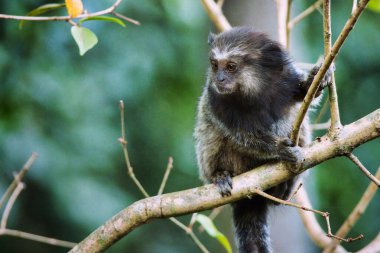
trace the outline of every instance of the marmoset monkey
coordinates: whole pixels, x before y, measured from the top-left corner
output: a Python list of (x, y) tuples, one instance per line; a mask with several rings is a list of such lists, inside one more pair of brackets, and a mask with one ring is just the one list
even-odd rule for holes
[[(309, 143), (311, 137), (308, 121), (306, 117), (300, 131), (299, 147), (293, 146), (289, 138), (294, 121), (301, 102), (305, 95), (319, 67), (314, 67), (308, 76), (297, 69), (286, 52), (280, 44), (270, 39), (264, 34), (247, 27), (242, 27), (229, 30), (218, 35), (210, 34), (209, 39), (210, 51), (209, 55), (210, 65), (205, 86), (198, 107), (198, 113), (195, 131), (196, 151), (201, 177), (205, 182), (210, 182), (217, 185), (222, 196), (228, 196), (233, 187), (231, 178), (268, 162), (284, 161), (293, 164), (299, 159), (301, 147)], [(264, 253), (271, 252), (269, 233), (267, 218), (269, 201), (258, 195), (250, 199), (244, 199), (232, 204), (237, 243), (240, 253), (250, 253), (257, 252)], [(294, 180), (292, 179), (266, 191), (279, 198), (286, 199), (290, 194)], [(330, 79), (326, 76), (320, 85), (319, 95)]]

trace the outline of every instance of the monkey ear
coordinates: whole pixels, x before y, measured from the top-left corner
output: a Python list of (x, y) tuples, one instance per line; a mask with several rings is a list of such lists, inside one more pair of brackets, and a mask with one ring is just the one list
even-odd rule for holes
[(210, 45), (214, 42), (216, 35), (217, 34), (215, 34), (211, 32), (210, 32), (208, 36), (208, 44)]

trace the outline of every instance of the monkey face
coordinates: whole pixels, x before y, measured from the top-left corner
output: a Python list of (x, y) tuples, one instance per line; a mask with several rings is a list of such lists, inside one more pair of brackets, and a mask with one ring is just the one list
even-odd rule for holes
[(238, 90), (239, 86), (237, 82), (236, 83), (236, 78), (239, 74), (239, 66), (238, 62), (231, 60), (227, 59), (223, 59), (219, 60), (214, 57), (210, 58), (211, 71), (211, 75), (213, 87), (218, 93), (223, 94), (228, 94), (233, 93)]

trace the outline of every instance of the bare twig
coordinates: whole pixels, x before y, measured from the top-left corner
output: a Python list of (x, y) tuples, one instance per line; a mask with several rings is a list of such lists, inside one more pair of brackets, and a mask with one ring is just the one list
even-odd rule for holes
[(21, 238), (39, 242), (51, 245), (69, 248), (73, 248), (76, 244), (76, 243), (71, 242), (52, 238), (33, 234), (24, 232), (22, 231), (10, 229), (6, 229), (2, 230), (0, 228), (0, 235), (6, 235)]
[[(360, 200), (350, 214), (343, 224), (341, 226), (337, 232), (336, 235), (340, 237), (345, 237), (356, 223), (365, 211), (367, 207), (373, 198), (378, 188), (375, 183), (371, 182), (362, 196)], [(336, 247), (340, 242), (339, 240), (335, 240), (330, 243), (330, 245), (322, 252), (324, 253), (328, 253), (333, 252)], [(380, 179), (380, 167), (379, 167), (376, 174), (376, 177)]]
[[(150, 197), (140, 182), (135, 175), (133, 171), (133, 167), (131, 165), (128, 153), (127, 147), (127, 143), (125, 133), (124, 107), (124, 102), (120, 99), (119, 106), (120, 110), (121, 126), (121, 133), (122, 137), (118, 139), (122, 145), (125, 161), (128, 171), (129, 175), (135, 184), (142, 193), (146, 198)], [(203, 253), (210, 253), (207, 249), (200, 241), (191, 229), (175, 218), (171, 217), (169, 220), (185, 231), (199, 248)], [(168, 167), (165, 174), (164, 179), (161, 185), (159, 192), (162, 191), (164, 186), (167, 179), (165, 181), (165, 176), (168, 177), (171, 169), (173, 160), (172, 162), (171, 156), (169, 159)]]
[(149, 195), (145, 190), (143, 186), (142, 186), (140, 182), (137, 178), (134, 173), (133, 168), (131, 165), (127, 149), (127, 142), (125, 136), (125, 132), (124, 113), (124, 104), (122, 100), (120, 102), (120, 108), (121, 124), (122, 138), (118, 140), (121, 143), (124, 155), (126, 165), (128, 170), (128, 174), (139, 189), (145, 197), (149, 197)]
[(359, 236), (355, 238), (345, 238), (339, 237), (333, 234), (332, 235), (329, 218), (329, 214), (328, 212), (324, 212), (308, 207), (295, 203), (280, 199), (271, 195), (266, 193), (260, 189), (256, 188), (255, 190), (254, 188), (254, 193), (278, 203), (289, 206), (295, 207), (302, 210), (307, 211), (314, 212), (312, 213), (318, 214), (325, 218), (326, 223), (328, 231), (327, 236), (330, 237), (343, 241), (348, 242), (350, 242), (363, 238), (362, 236)]
[(191, 231), (196, 221), (197, 213), (193, 213), (190, 221), (188, 227)]
[(370, 173), (360, 161), (353, 153), (349, 153), (347, 156), (350, 160), (354, 162), (365, 175), (377, 185), (377, 187), (380, 187), (380, 180)]
[(292, 0), (287, 0), (286, 18), (285, 21), (286, 37), (286, 46), (289, 50), (290, 46), (290, 29), (289, 29), (287, 24), (289, 23), (291, 14), (291, 8)]
[(170, 173), (173, 168), (173, 158), (171, 157), (170, 156), (168, 162), (163, 179), (158, 192), (157, 195), (161, 195), (162, 194), (167, 181)]
[(24, 188), (24, 183), (20, 182), (18, 182), (16, 188), (13, 192), (8, 201), (3, 213), (1, 221), (0, 229), (5, 229), (6, 227), (7, 221), (10, 214), (12, 208), (17, 198), (21, 192)]
[(32, 154), (24, 165), (22, 169), (20, 171), (15, 177), (11, 184), (9, 186), (6, 191), (1, 198), (0, 203), (0, 209), (1, 209), (6, 200), (12, 193), (17, 186), (20, 181), (21, 183), (21, 181), (25, 175), (29, 170), (32, 164), (33, 164), (37, 157), (38, 156), (37, 153), (32, 153)]
[(138, 21), (131, 18), (125, 16), (121, 14), (116, 12), (112, 12), (113, 15), (126, 21), (131, 23), (135, 25), (139, 25), (142, 24)]
[(329, 128), (331, 124), (331, 120), (329, 119), (328, 121), (324, 123), (314, 124), (311, 125), (311, 129), (314, 130), (324, 130)]
[(298, 15), (288, 22), (287, 28), (290, 30), (298, 23), (312, 13), (321, 5), (323, 0), (318, 0), (304, 11)]
[(372, 242), (356, 253), (369, 253), (380, 252), (380, 233), (378, 233), (378, 234)]
[(278, 38), (279, 42), (287, 48), (288, 46), (288, 36), (287, 38), (288, 33), (287, 26), (288, 10), (289, 6), (289, 0), (275, 0), (277, 12), (277, 16), (278, 34)]
[(186, 235), (187, 233), (193, 241), (203, 253), (210, 253), (203, 243), (202, 243), (194, 233), (191, 227), (188, 227), (182, 223), (178, 220), (174, 218), (169, 218), (169, 220), (173, 222), (175, 224), (180, 228), (185, 231)]
[(287, 200), (287, 201), (291, 201), (295, 196), (303, 185), (302, 181), (301, 183), (299, 183), (298, 187), (296, 189), (290, 196)]
[[(29, 21), (66, 21), (72, 19), (72, 17), (68, 16), (22, 16), (14, 15), (0, 14), (0, 19), (24, 20)], [(123, 0), (116, 0), (109, 8), (96, 12), (92, 13), (88, 13), (82, 14), (76, 17), (77, 18), (85, 18), (99, 16), (108, 14), (113, 13), (118, 6), (122, 1)]]
[(223, 31), (231, 29), (231, 26), (226, 18), (223, 13), (220, 6), (212, 0), (200, 0), (203, 5), (209, 17), (216, 27), (218, 31), (222, 32)]
[[(330, 136), (333, 137), (338, 133), (342, 126), (340, 120), (340, 116), (338, 103), (338, 99), (336, 87), (334, 71), (331, 71), (331, 83), (328, 87), (329, 93), (330, 108), (331, 118), (331, 125), (329, 131)], [(324, 50), (325, 58), (330, 53), (331, 49), (331, 5), (330, 0), (323, 0), (324, 18)]]
[(365, 8), (369, 1), (370, 0), (361, 0), (357, 8), (347, 21), (338, 38), (334, 44), (329, 54), (325, 58), (325, 60), (315, 77), (306, 95), (293, 125), (291, 136), (292, 141), (298, 146), (299, 132), (300, 128), (304, 118), (311, 103), (318, 89), (320, 80), (324, 77), (331, 64), (339, 52), (339, 50), (353, 28), (361, 14)]
[(326, 99), (323, 104), (322, 107), (319, 112), (314, 122), (314, 124), (315, 124), (319, 123), (326, 112), (328, 107), (328, 101), (330, 100)]
[[(319, 247), (323, 249), (324, 248), (332, 242), (332, 238), (326, 237), (326, 234), (320, 226), (315, 216), (312, 212), (305, 212), (299, 209), (299, 213), (301, 217), (302, 221), (307, 232), (314, 243)], [(309, 199), (306, 191), (305, 188), (301, 188), (298, 193), (295, 197), (297, 202), (301, 205), (306, 206), (312, 206)], [(339, 245), (336, 250), (336, 253), (344, 253), (346, 252), (343, 247)]]
[[(138, 201), (121, 211), (98, 228), (70, 251), (70, 253), (89, 252), (101, 252), (108, 248), (118, 240), (125, 236), (139, 226), (153, 219), (160, 218), (165, 218), (197, 212), (210, 209), (236, 201), (252, 194), (257, 187), (264, 190), (272, 187), (289, 179), (294, 177), (294, 173), (290, 172), (284, 163), (278, 163), (263, 165), (233, 178), (233, 188), (230, 196), (225, 197), (221, 197), (217, 185), (211, 184), (178, 192), (170, 193), (152, 197)], [(304, 148), (304, 158), (302, 164), (300, 164), (300, 172), (305, 170), (334, 157), (341, 156), (343, 150), (351, 150), (364, 143), (379, 137), (380, 133), (379, 129), (380, 123), (380, 108), (372, 113), (350, 124), (343, 127), (339, 136), (336, 140), (332, 140), (325, 135), (321, 137), (319, 142), (315, 142), (310, 146)]]

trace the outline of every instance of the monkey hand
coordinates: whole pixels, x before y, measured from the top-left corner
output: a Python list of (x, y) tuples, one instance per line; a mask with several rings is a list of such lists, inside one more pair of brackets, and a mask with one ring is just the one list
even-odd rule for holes
[(225, 171), (217, 171), (212, 178), (212, 182), (216, 185), (218, 186), (220, 194), (223, 196), (221, 197), (229, 196), (231, 195), (232, 185), (232, 180), (231, 173), (227, 171), (223, 170)]
[[(318, 61), (320, 62), (316, 64), (309, 73), (306, 79), (301, 83), (301, 87), (305, 90), (305, 95), (306, 93), (310, 87), (314, 79), (314, 78), (323, 64), (323, 59)], [(332, 81), (332, 77), (334, 70), (335, 72), (335, 67), (333, 63), (327, 71), (325, 75), (322, 79), (319, 84), (319, 87), (316, 93), (315, 97), (316, 97), (320, 96), (324, 88), (330, 85)]]
[(280, 161), (284, 161), (289, 163), (287, 167), (291, 172), (298, 173), (300, 170), (300, 164), (303, 158), (302, 149), (301, 147), (297, 146), (295, 146), (289, 138), (284, 138), (279, 141), (277, 145), (277, 149)]

